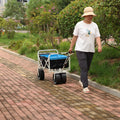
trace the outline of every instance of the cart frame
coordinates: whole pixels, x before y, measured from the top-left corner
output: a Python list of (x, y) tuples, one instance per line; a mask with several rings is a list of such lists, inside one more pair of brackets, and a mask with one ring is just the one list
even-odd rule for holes
[[(59, 53), (57, 49), (46, 49), (44, 50), (40, 50), (37, 52), (38, 62), (38, 77), (40, 80), (44, 80), (44, 69), (48, 69), (50, 73), (51, 72), (54, 72), (53, 76), (54, 84), (62, 83), (66, 83), (66, 72), (69, 71), (70, 71), (70, 54), (67, 52), (68, 53), (64, 52)], [(50, 61), (50, 57), (51, 55), (55, 55), (56, 54), (66, 55), (67, 56), (65, 60), (62, 68), (52, 69), (50, 67), (50, 63), (51, 65)], [(48, 56), (48, 57), (45, 62), (44, 66), (41, 59), (40, 56), (41, 55), (45, 54), (43, 55), (47, 54)], [(65, 66), (68, 62), (68, 67), (65, 68)]]

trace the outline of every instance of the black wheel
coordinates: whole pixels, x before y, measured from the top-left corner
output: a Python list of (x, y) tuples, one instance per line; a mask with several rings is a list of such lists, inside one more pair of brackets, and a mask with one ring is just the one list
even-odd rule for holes
[(66, 73), (62, 73), (61, 75), (62, 79), (62, 83), (66, 83)]
[(38, 69), (38, 79), (40, 80), (44, 80), (44, 70), (42, 69)]
[(60, 74), (53, 74), (53, 78), (54, 84), (59, 84), (61, 80), (61, 78)]

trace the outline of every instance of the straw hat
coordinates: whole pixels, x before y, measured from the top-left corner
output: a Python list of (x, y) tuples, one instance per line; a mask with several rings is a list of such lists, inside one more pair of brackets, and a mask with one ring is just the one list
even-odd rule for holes
[(96, 16), (94, 12), (93, 13), (93, 8), (91, 7), (86, 7), (84, 10), (84, 15), (83, 13), (82, 17), (90, 15)]

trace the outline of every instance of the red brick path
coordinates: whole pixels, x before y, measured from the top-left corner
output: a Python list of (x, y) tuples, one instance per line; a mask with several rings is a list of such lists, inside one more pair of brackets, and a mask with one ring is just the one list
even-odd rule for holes
[(118, 98), (102, 91), (94, 88), (90, 86), (91, 93), (90, 94), (86, 94), (82, 93), (82, 89), (78, 83), (78, 81), (70, 78), (67, 78), (67, 82), (66, 84), (54, 85), (52, 79), (52, 73), (45, 72), (45, 80), (43, 81), (38, 80), (36, 75), (37, 73), (37, 67), (38, 67), (37, 63), (26, 58), (22, 56), (11, 53), (5, 50), (0, 47), (0, 120), (120, 120), (120, 98)]

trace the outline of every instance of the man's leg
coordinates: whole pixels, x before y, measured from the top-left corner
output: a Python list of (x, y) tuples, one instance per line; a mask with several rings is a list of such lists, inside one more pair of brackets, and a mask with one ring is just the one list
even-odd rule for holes
[(88, 54), (87, 52), (87, 60), (88, 72), (90, 68), (90, 67), (93, 57), (94, 53), (89, 52)]
[(85, 52), (76, 51), (77, 56), (79, 63), (81, 75), (81, 81), (83, 84), (83, 88), (88, 87), (88, 71), (87, 58), (87, 53)]

